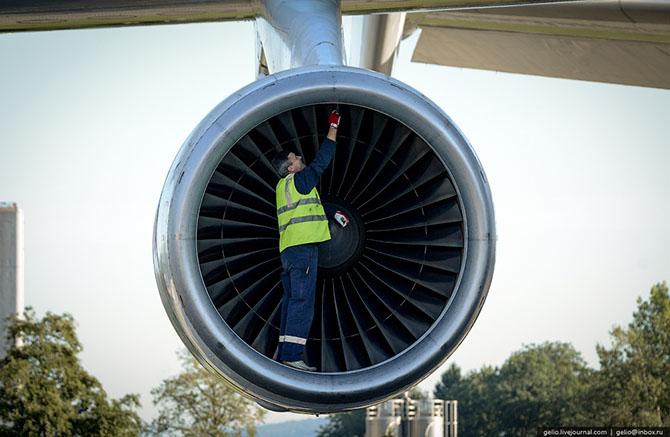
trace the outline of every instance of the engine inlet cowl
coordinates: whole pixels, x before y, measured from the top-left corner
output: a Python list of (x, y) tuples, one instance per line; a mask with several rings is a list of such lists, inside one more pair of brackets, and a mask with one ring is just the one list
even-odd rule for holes
[[(469, 143), (447, 115), (426, 98), (403, 83), (377, 73), (345, 66), (293, 69), (256, 81), (223, 101), (198, 126), (183, 145), (167, 177), (157, 212), (154, 241), (155, 272), (164, 306), (181, 339), (202, 364), (263, 405), (292, 411), (330, 413), (365, 407), (402, 392), (426, 377), (447, 359), (466, 335), (479, 313), (491, 281), (495, 254), (495, 225), (490, 192), (481, 167)], [(335, 156), (319, 181), (318, 189), (326, 209), (343, 211), (351, 221), (345, 229), (331, 223), (332, 240), (320, 246), (315, 313), (306, 349), (307, 361), (319, 369), (314, 374), (292, 369), (276, 362), (282, 292), (274, 186), (279, 178), (270, 162), (275, 152), (287, 148), (311, 162), (328, 132), (328, 113), (336, 107), (342, 115)]]

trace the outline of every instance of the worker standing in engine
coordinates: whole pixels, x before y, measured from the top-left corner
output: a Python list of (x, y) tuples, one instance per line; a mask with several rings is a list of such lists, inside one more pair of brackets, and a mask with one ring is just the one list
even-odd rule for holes
[[(283, 269), (281, 279), (284, 290), (281, 311), (281, 320), (279, 342), (277, 359), (284, 364), (301, 370), (316, 371), (315, 367), (308, 366), (302, 358), (313, 318), (318, 260), (318, 243), (330, 240), (329, 222), (316, 189), (320, 177), (329, 164), (335, 152), (337, 131), (340, 120), (340, 114), (334, 110), (329, 115), (330, 128), (313, 162), (306, 166), (302, 157), (286, 150), (279, 151), (271, 161), (281, 178), (276, 187), (276, 199), (279, 233), (279, 249)], [(333, 218), (344, 227), (349, 220), (338, 211)]]

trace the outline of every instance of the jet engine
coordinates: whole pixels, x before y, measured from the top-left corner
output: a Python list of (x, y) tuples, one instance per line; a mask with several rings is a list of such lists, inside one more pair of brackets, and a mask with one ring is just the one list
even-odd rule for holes
[[(491, 281), (495, 254), (495, 224), (490, 191), (482, 167), (467, 140), (447, 115), (423, 95), (393, 78), (363, 69), (334, 65), (291, 69), (260, 79), (235, 93), (212, 110), (187, 139), (169, 171), (157, 212), (154, 240), (155, 271), (163, 304), (181, 339), (202, 364), (269, 409), (316, 413), (331, 413), (365, 407), (399, 394), (421, 381), (445, 361), (467, 334), (482, 307)], [(319, 369), (311, 374), (276, 362), (282, 292), (274, 186), (280, 178), (269, 162), (276, 151), (287, 148), (311, 162), (328, 130), (327, 114), (336, 107), (342, 115), (335, 156), (317, 186), (325, 207), (343, 211), (351, 221), (345, 229), (331, 223), (332, 240), (321, 245), (314, 317), (306, 348), (306, 361)]]

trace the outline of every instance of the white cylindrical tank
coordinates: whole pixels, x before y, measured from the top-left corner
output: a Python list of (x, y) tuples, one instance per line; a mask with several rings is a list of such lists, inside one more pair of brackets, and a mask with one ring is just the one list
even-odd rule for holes
[(435, 399), (428, 399), (414, 400), (406, 397), (405, 399), (398, 399), (390, 400), (368, 408), (366, 418), (366, 437), (456, 437), (457, 428), (456, 409), (457, 401), (446, 401)]
[(404, 399), (393, 399), (368, 408), (366, 416), (366, 437), (379, 437), (383, 436), (404, 437), (403, 429)]
[(444, 400), (422, 399), (420, 400), (409, 400), (407, 404), (407, 423), (408, 435), (414, 437), (444, 437)]
[(23, 213), (16, 203), (0, 202), (0, 336), (0, 359), (4, 358), (10, 345), (6, 343), (6, 318), (15, 315), (22, 316), (24, 303), (24, 266)]

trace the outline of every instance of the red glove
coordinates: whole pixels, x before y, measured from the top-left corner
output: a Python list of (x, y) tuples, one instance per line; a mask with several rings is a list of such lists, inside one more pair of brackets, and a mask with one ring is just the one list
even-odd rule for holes
[(329, 119), (330, 127), (336, 129), (338, 129), (341, 117), (337, 110), (333, 110), (330, 114)]
[(345, 227), (349, 224), (349, 220), (341, 211), (337, 211), (334, 215), (335, 220), (343, 227)]

